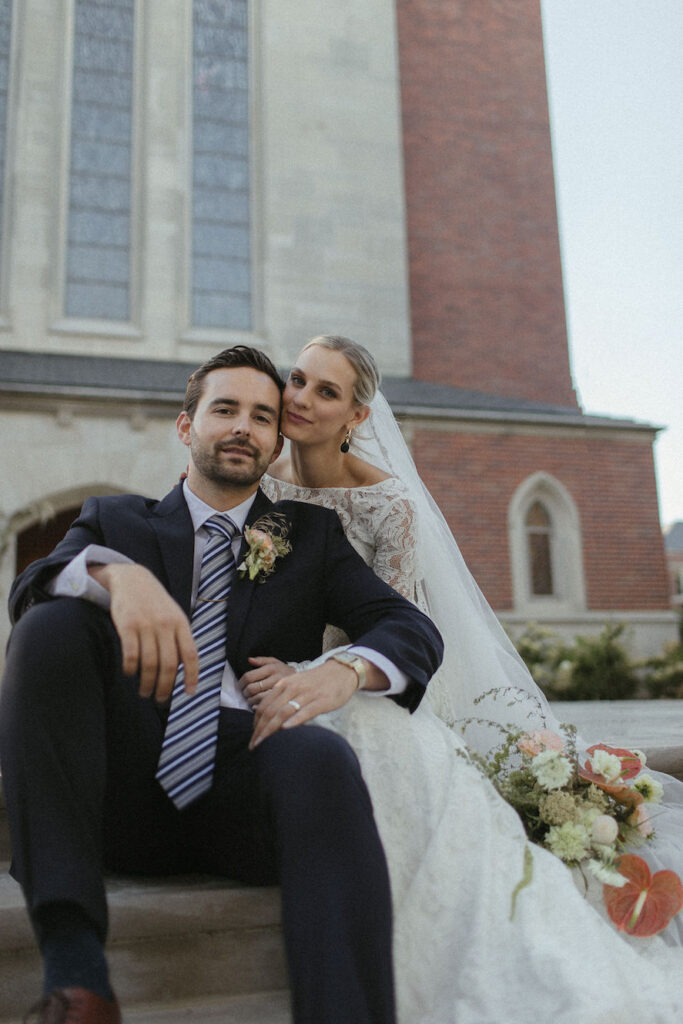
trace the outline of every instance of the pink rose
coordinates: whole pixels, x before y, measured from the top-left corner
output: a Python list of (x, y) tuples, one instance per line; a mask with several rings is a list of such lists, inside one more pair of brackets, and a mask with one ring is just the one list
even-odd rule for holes
[(618, 835), (618, 826), (616, 821), (608, 815), (600, 815), (593, 820), (592, 829), (592, 837), (595, 842), (602, 844), (608, 845), (614, 842)]
[(651, 822), (647, 807), (643, 804), (638, 804), (628, 819), (628, 823), (637, 829), (643, 837), (647, 837), (653, 834), (654, 828)]
[(257, 552), (257, 556), (262, 568), (269, 569), (274, 565), (277, 555), (272, 537), (268, 534), (258, 529), (251, 529), (249, 535), (249, 541), (254, 544)]
[(564, 743), (561, 737), (549, 730), (545, 729), (535, 730), (521, 737), (518, 741), (517, 745), (519, 750), (531, 756), (535, 756), (545, 750), (563, 750)]

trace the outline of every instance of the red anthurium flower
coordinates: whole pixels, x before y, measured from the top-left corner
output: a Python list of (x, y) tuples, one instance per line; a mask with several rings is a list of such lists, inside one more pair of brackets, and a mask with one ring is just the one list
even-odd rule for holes
[(603, 891), (608, 915), (620, 931), (640, 937), (650, 937), (662, 931), (683, 907), (683, 884), (675, 872), (668, 870), (659, 871), (652, 875), (646, 862), (636, 855), (627, 854), (618, 859), (617, 870), (629, 880), (621, 888), (604, 884)]
[(600, 743), (592, 746), (587, 749), (587, 754), (592, 755), (594, 751), (600, 749), (618, 757), (621, 763), (621, 779), (626, 780), (633, 778), (639, 774), (643, 767), (643, 764), (638, 756), (629, 750), (622, 748), (616, 748)]
[(635, 808), (643, 802), (643, 796), (637, 790), (626, 784), (620, 779), (612, 783), (607, 783), (603, 775), (594, 772), (588, 768), (584, 768), (578, 767), (578, 776), (585, 781), (591, 782), (618, 802), (629, 807)]

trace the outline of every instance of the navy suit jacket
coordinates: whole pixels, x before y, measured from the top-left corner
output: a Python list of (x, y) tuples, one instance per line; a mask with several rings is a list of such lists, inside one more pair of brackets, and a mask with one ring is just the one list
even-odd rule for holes
[[(273, 573), (263, 582), (236, 577), (227, 602), (227, 657), (238, 678), (250, 668), (249, 656), (273, 656), (287, 662), (313, 659), (321, 653), (324, 628), (328, 623), (341, 627), (353, 641), (386, 655), (410, 680), (406, 691), (394, 699), (414, 711), (424, 694), (424, 689), (441, 662), (443, 647), (439, 633), (429, 619), (375, 575), (347, 541), (336, 513), (318, 506), (286, 500), (273, 505), (259, 489), (247, 520), (247, 526), (273, 510), (283, 513), (290, 525), (291, 552), (277, 561)], [(194, 530), (180, 484), (159, 502), (133, 494), (87, 498), (78, 518), (51, 554), (31, 564), (14, 582), (10, 595), (10, 615), (14, 623), (34, 602), (50, 599), (43, 585), (90, 543), (110, 547), (149, 569), (190, 617)]]

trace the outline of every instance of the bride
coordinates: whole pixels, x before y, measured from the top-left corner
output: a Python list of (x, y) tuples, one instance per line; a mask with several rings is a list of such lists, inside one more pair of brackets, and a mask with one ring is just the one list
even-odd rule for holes
[[(425, 609), (438, 624), (446, 642), (446, 657), (421, 706), (412, 716), (390, 699), (358, 693), (346, 706), (317, 720), (347, 737), (360, 758), (389, 862), (395, 915), (394, 952), (400, 1024), (516, 1024), (534, 1016), (563, 1024), (669, 1024), (679, 1020), (683, 1006), (683, 933), (677, 917), (661, 935), (646, 940), (622, 936), (602, 909), (601, 887), (594, 880), (587, 898), (559, 858), (527, 841), (520, 819), (467, 759), (464, 744), (485, 754), (500, 738), (492, 722), (517, 728), (559, 727), (550, 709), (470, 575), (441, 514), (425, 490), (387, 404), (378, 390), (378, 373), (372, 357), (362, 346), (343, 338), (321, 336), (306, 345), (285, 385), (282, 431), (290, 442), (290, 455), (277, 461), (263, 485), (271, 500), (300, 499), (335, 509), (352, 544), (383, 579)], [(666, 808), (657, 821), (658, 837), (647, 856), (652, 866), (683, 870), (683, 785), (662, 775)], [(297, 667), (256, 658), (249, 678), (266, 688)], [(511, 914), (511, 896), (524, 872), (526, 850), (534, 860), (531, 882), (519, 892)], [(328, 628), (327, 650), (347, 640)]]

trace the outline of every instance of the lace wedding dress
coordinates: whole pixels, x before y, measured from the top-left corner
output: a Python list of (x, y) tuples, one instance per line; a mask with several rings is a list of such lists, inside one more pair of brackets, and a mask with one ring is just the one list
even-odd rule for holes
[[(565, 866), (549, 852), (528, 844), (519, 818), (464, 756), (462, 739), (434, 713), (445, 699), (438, 674), (413, 716), (388, 698), (359, 693), (344, 707), (316, 721), (344, 735), (359, 756), (389, 863), (395, 916), (395, 971), (400, 1024), (528, 1024), (529, 1019), (559, 1024), (673, 1024), (683, 1019), (683, 949), (666, 945), (661, 937), (643, 940), (621, 937), (602, 910), (601, 886), (593, 880), (588, 897)], [(266, 477), (262, 486), (272, 500), (291, 499), (317, 503), (337, 511), (350, 542), (384, 580), (419, 604), (419, 587), (416, 581), (414, 504), (401, 483), (391, 478), (373, 486), (351, 489), (305, 489)], [(512, 914), (512, 896), (523, 875), (526, 848), (533, 854), (533, 880), (517, 894)], [(338, 630), (327, 629), (326, 649), (348, 641)]]

